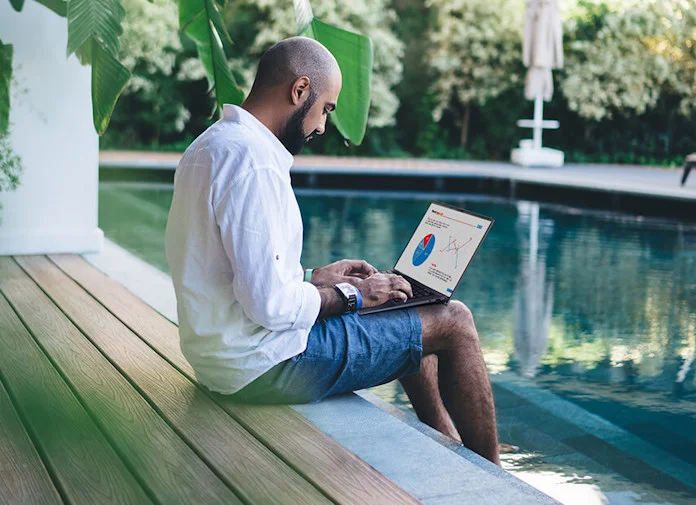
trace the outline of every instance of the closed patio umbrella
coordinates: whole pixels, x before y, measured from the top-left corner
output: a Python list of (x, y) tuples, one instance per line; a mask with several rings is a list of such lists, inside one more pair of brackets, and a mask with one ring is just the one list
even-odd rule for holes
[(542, 147), (542, 129), (556, 129), (560, 124), (556, 121), (543, 121), (543, 101), (550, 101), (553, 93), (552, 69), (563, 68), (562, 29), (558, 0), (526, 0), (523, 42), (523, 62), (528, 69), (525, 80), (525, 99), (534, 100), (534, 120), (519, 120), (518, 126), (533, 129), (533, 139), (521, 140), (519, 149), (513, 149), (511, 156), (512, 162), (525, 166), (562, 166), (565, 157), (561, 151)]
[(551, 70), (563, 68), (562, 28), (558, 4), (558, 0), (526, 0), (523, 46), (523, 62), (528, 69), (525, 81), (525, 97), (529, 100), (535, 100), (539, 95), (546, 101), (550, 101), (553, 94), (553, 83)]

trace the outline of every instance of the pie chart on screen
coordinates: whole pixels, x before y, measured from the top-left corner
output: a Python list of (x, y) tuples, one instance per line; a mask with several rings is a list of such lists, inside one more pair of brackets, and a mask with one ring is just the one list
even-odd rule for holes
[(424, 263), (432, 252), (434, 248), (435, 242), (435, 236), (432, 234), (428, 234), (421, 240), (415, 249), (412, 262), (414, 266), (418, 266)]

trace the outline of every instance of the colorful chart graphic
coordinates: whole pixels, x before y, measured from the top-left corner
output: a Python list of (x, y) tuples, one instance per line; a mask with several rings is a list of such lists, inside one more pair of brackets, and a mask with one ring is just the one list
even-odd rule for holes
[(432, 234), (427, 234), (420, 242), (415, 249), (412, 262), (414, 266), (418, 266), (424, 263), (432, 252), (434, 248), (435, 242), (435, 236)]
[(439, 251), (442, 252), (450, 252), (454, 253), (455, 257), (455, 270), (458, 266), (458, 258), (460, 250), (465, 247), (473, 241), (473, 237), (470, 237), (468, 241), (465, 242), (458, 245), (457, 243), (457, 239), (450, 236), (449, 239), (449, 243), (444, 248)]

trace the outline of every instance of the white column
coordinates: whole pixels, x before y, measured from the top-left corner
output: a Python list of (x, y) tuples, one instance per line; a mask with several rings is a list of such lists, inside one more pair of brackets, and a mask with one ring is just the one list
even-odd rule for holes
[(92, 125), (90, 84), (91, 80), (90, 67), (81, 66), (74, 55), (66, 59), (67, 21), (37, 2), (27, 1), (21, 13), (15, 12), (7, 1), (0, 1), (0, 40), (14, 45), (13, 80), (11, 88), (10, 141), (16, 153), (21, 157), (24, 168), (17, 191), (0, 192), (0, 255), (99, 252), (103, 244), (103, 232), (97, 227), (98, 195), (98, 137)]
[(542, 149), (543, 116), (543, 101), (542, 97), (539, 93), (535, 98), (534, 113), (534, 126), (533, 131), (534, 149)]

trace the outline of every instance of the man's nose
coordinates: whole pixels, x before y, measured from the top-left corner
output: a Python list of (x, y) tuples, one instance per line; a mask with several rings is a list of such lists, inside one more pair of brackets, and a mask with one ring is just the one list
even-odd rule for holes
[(324, 132), (325, 131), (326, 119), (323, 119), (315, 130), (316, 135), (322, 135)]

